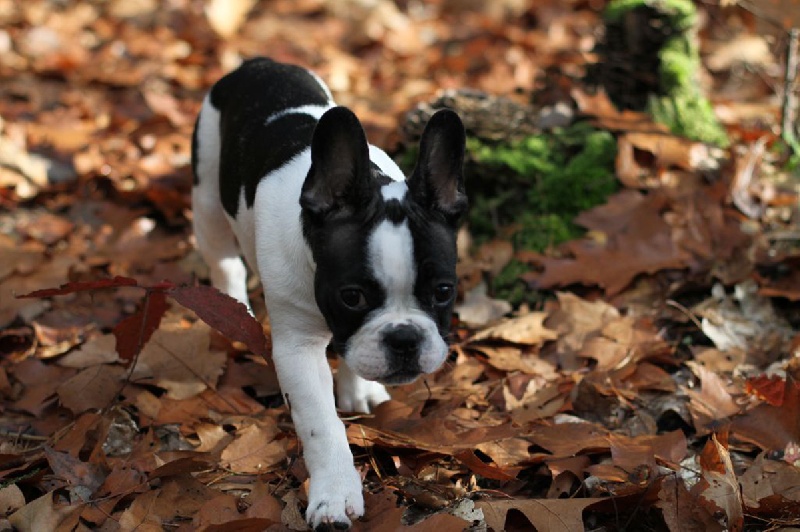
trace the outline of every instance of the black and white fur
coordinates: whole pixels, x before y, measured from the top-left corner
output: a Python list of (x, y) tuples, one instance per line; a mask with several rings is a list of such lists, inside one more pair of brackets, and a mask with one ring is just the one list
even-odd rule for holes
[(209, 266), (212, 284), (247, 305), (246, 268), (240, 256), (261, 276), (271, 325), (274, 362), (285, 399), (303, 446), (310, 482), (307, 520), (311, 526), (347, 526), (364, 512), (360, 477), (354, 467), (344, 428), (336, 413), (331, 371), (326, 358), (326, 347), (332, 344), (342, 357), (337, 374), (337, 397), (340, 410), (364, 412), (390, 398), (383, 384), (404, 383), (436, 370), (448, 355), (446, 341), (455, 293), (456, 225), (466, 207), (462, 171), (465, 137), (461, 120), (450, 110), (434, 114), (422, 135), (418, 165), (408, 180), (385, 152), (368, 144), (361, 124), (350, 110), (335, 106), (330, 91), (318, 77), (302, 68), (256, 57), (217, 82), (203, 102), (193, 138), (193, 224), (198, 248)]

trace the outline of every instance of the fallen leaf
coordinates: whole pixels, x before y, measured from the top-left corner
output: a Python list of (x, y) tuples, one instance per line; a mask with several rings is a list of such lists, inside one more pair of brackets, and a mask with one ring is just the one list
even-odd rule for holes
[(248, 518), (256, 518), (267, 519), (276, 523), (280, 523), (282, 507), (279, 500), (272, 495), (272, 488), (263, 482), (256, 482), (250, 492), (244, 499), (250, 504), (245, 513)]
[(707, 434), (711, 429), (715, 421), (722, 420), (740, 412), (741, 408), (734, 400), (722, 378), (699, 364), (689, 361), (687, 364), (700, 380), (700, 390), (687, 389), (686, 392), (690, 398), (689, 409), (693, 419), (695, 428), (702, 434)]
[(542, 360), (533, 353), (526, 353), (515, 347), (503, 346), (477, 345), (469, 347), (489, 358), (487, 358), (487, 362), (492, 366), (506, 372), (520, 371), (524, 373), (540, 375), (546, 379), (554, 379), (557, 375), (555, 366), (546, 361)]
[(112, 364), (121, 360), (116, 351), (116, 338), (111, 334), (96, 336), (83, 343), (80, 347), (69, 352), (57, 360), (58, 365), (65, 367), (79, 369), (83, 369), (102, 364)]
[(231, 38), (245, 21), (247, 14), (255, 4), (255, 0), (237, 0), (233, 1), (219, 0), (208, 0), (205, 7), (207, 19), (212, 28), (223, 38)]
[(742, 497), (738, 480), (732, 464), (729, 452), (717, 439), (716, 434), (712, 434), (705, 446), (700, 456), (701, 476), (700, 481), (692, 488), (692, 492), (697, 494), (699, 503), (705, 506), (714, 515), (718, 512), (722, 512), (724, 519), (723, 525), (733, 531), (739, 531), (743, 529), (744, 518), (743, 514)]
[(798, 508), (796, 504), (800, 503), (800, 468), (782, 461), (771, 460), (765, 459), (765, 454), (761, 453), (754, 461), (747, 470), (738, 477), (741, 488), (743, 502), (748, 512), (760, 513), (765, 511), (769, 512), (777, 499), (785, 506)]
[(577, 357), (578, 352), (582, 349), (587, 338), (593, 335), (597, 335), (604, 325), (620, 316), (618, 310), (604, 301), (598, 300), (590, 302), (568, 292), (556, 292), (559, 304), (558, 309), (552, 312), (545, 324), (548, 328), (556, 331), (559, 336), (555, 348), (556, 356), (560, 365), (566, 370), (573, 370), (584, 365)]
[(654, 505), (662, 511), (666, 526), (670, 532), (722, 532), (726, 530), (705, 507), (697, 503), (697, 498), (689, 492), (682, 478), (677, 475), (668, 475), (660, 479), (660, 485), (658, 493), (658, 500)]
[(61, 505), (54, 502), (54, 494), (49, 492), (31, 501), (10, 515), (8, 518), (9, 523), (18, 530), (57, 530), (60, 524), (66, 520), (69, 516), (81, 508), (69, 505)]
[(645, 273), (650, 274), (669, 269), (680, 269), (688, 267), (690, 256), (677, 245), (672, 235), (672, 230), (660, 213), (668, 201), (660, 192), (645, 196), (638, 192), (626, 189), (609, 198), (606, 204), (586, 211), (578, 216), (575, 222), (589, 230), (606, 236), (602, 242), (590, 239), (571, 241), (563, 246), (563, 258), (544, 258), (541, 262), (543, 272), (526, 274), (524, 278), (538, 288), (552, 288), (580, 284), (603, 287), (607, 295), (614, 295), (626, 288), (636, 276)]
[(138, 358), (130, 380), (134, 382), (150, 379), (158, 386), (165, 389), (169, 398), (180, 400), (189, 398), (198, 394), (209, 388), (214, 388), (226, 361), (225, 353), (209, 350), (209, 327), (202, 322), (196, 322), (189, 328), (184, 328), (180, 322), (176, 315), (154, 332), (151, 340), (144, 348)]
[(539, 532), (571, 532), (584, 529), (583, 511), (591, 505), (603, 500), (599, 498), (577, 498), (575, 499), (529, 499), (480, 501), (476, 504), (477, 508), (483, 511), (487, 526), (495, 531), (504, 530), (508, 511), (515, 510), (522, 513)]
[(770, 404), (761, 404), (734, 418), (731, 425), (731, 436), (739, 440), (751, 443), (766, 451), (782, 450), (791, 442), (800, 442), (800, 386), (793, 378), (788, 378), (784, 381), (783, 396), (780, 406), (774, 406)]
[(236, 523), (241, 517), (238, 510), (237, 503), (237, 499), (232, 495), (225, 493), (220, 493), (215, 496), (203, 504), (193, 518), (193, 525), (199, 529), (207, 529), (212, 526), (228, 523), (232, 525), (236, 524), (236, 530), (240, 529), (241, 523)]
[(221, 460), (224, 467), (239, 473), (253, 473), (258, 474), (268, 471), (276, 465), (286, 459), (286, 439), (275, 440), (280, 431), (273, 420), (269, 418), (263, 421), (249, 424), (237, 431), (233, 441), (222, 451)]
[(119, 525), (122, 530), (133, 530), (145, 532), (159, 532), (163, 530), (161, 516), (152, 512), (158, 497), (162, 494), (160, 489), (147, 491), (136, 497), (130, 506), (123, 512), (119, 518)]
[(486, 284), (481, 282), (470, 290), (464, 295), (464, 301), (456, 305), (454, 310), (458, 315), (460, 321), (472, 327), (481, 327), (497, 320), (509, 313), (512, 309), (511, 305), (506, 301), (492, 298), (488, 296)]
[(15, 512), (26, 504), (25, 498), (19, 487), (15, 484), (11, 484), (0, 489), (0, 515), (7, 516)]
[(100, 364), (83, 369), (77, 374), (59, 385), (56, 391), (62, 405), (69, 409), (75, 414), (79, 414), (88, 410), (108, 408), (124, 387), (124, 380), (127, 373), (126, 369), (117, 365)]
[(557, 332), (544, 326), (544, 322), (548, 315), (544, 312), (532, 312), (505, 320), (493, 326), (483, 329), (470, 339), (475, 342), (488, 339), (497, 340), (502, 340), (513, 343), (529, 345), (539, 345), (550, 340), (555, 340), (558, 336)]

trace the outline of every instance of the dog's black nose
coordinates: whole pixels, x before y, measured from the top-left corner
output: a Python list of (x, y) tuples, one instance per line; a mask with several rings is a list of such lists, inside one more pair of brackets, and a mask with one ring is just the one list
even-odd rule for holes
[(400, 356), (407, 356), (416, 355), (422, 339), (422, 336), (416, 327), (406, 324), (402, 324), (394, 327), (384, 334), (384, 342), (393, 353)]

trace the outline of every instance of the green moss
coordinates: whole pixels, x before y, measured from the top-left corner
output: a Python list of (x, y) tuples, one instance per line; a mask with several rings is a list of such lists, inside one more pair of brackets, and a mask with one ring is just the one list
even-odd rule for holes
[(631, 10), (645, 7), (654, 9), (668, 16), (670, 24), (679, 31), (686, 31), (693, 27), (696, 22), (697, 16), (695, 6), (691, 0), (612, 0), (607, 6), (603, 16), (607, 22), (618, 22)]
[(508, 143), (489, 144), (475, 138), (468, 139), (468, 149), (471, 159), (467, 167), (471, 205), (469, 219), (472, 232), (479, 241), (497, 236), (501, 228), (511, 228), (516, 249), (542, 250), (580, 235), (580, 230), (571, 222), (577, 214), (604, 201), (618, 187), (614, 176), (615, 142), (610, 133), (594, 129), (588, 123), (579, 123), (566, 128)]
[[(611, 133), (594, 129), (587, 123), (577, 123), (571, 126), (508, 143), (490, 144), (475, 138), (468, 138), (467, 186), (470, 199), (469, 227), (478, 243), (498, 236), (510, 238), (516, 250), (542, 251), (582, 235), (584, 231), (572, 221), (581, 212), (604, 202), (619, 187), (613, 171), (617, 145)], [(523, 263), (513, 260), (492, 283), (494, 295), (516, 304), (534, 297), (518, 279), (529, 268)]]
[(727, 147), (730, 142), (725, 131), (718, 123), (711, 104), (704, 98), (689, 94), (678, 94), (671, 96), (651, 97), (648, 104), (648, 111), (655, 121), (667, 125), (674, 134), (696, 140), (723, 147)]
[(651, 95), (648, 101), (647, 110), (654, 120), (668, 126), (673, 133), (688, 138), (724, 147), (730, 143), (724, 128), (718, 122), (711, 104), (700, 91), (696, 80), (700, 65), (699, 54), (694, 40), (684, 36), (676, 36), (666, 42), (660, 53), (660, 63), (659, 80), (661, 87), (661, 95)]
[(668, 36), (658, 51), (658, 92), (648, 95), (647, 110), (654, 120), (667, 126), (676, 135), (724, 147), (730, 143), (727, 134), (716, 118), (711, 105), (701, 90), (698, 75), (701, 64), (694, 29), (697, 17), (694, 4), (688, 0), (611, 0), (603, 14), (609, 31), (626, 32), (629, 25), (624, 23), (626, 16), (633, 11), (648, 12), (656, 11), (669, 26)]
[(530, 291), (524, 281), (522, 281), (521, 276), (530, 270), (528, 265), (516, 259), (512, 259), (502, 272), (492, 280), (492, 292), (495, 297), (506, 300), (514, 306), (518, 306), (524, 302), (531, 304), (535, 304), (536, 294)]

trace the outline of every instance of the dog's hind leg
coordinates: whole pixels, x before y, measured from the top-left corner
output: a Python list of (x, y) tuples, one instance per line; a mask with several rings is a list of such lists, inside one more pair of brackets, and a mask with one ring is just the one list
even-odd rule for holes
[(240, 254), (240, 250), (234, 233), (223, 211), (221, 206), (208, 205), (208, 201), (204, 198), (198, 198), (199, 194), (193, 193), (193, 224), (197, 247), (209, 268), (209, 276), (213, 286), (244, 304), (252, 315), (247, 292), (247, 271)]
[(193, 227), (198, 250), (209, 267), (209, 275), (213, 286), (244, 304), (252, 314), (247, 292), (247, 272), (235, 234), (225, 212), (220, 198), (219, 179), (220, 140), (219, 135), (219, 112), (212, 106), (207, 98), (203, 105), (194, 134), (193, 145), (193, 164), (196, 178), (192, 191)]

